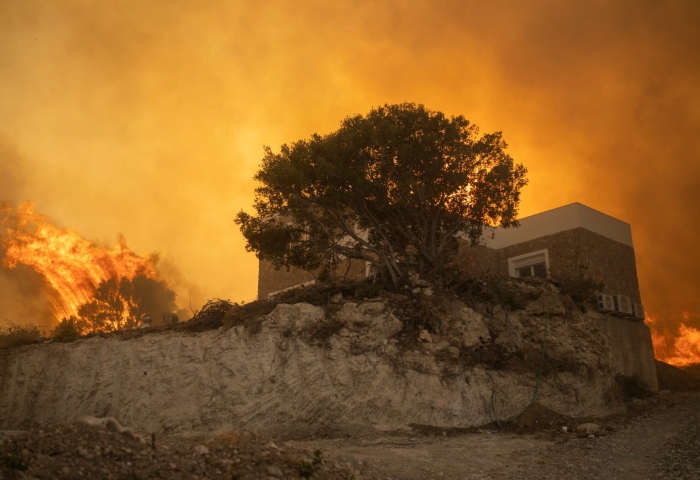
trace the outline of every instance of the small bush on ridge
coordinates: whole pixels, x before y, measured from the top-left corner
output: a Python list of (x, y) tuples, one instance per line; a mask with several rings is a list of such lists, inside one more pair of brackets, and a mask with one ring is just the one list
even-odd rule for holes
[(9, 327), (0, 327), (0, 348), (7, 348), (34, 343), (42, 337), (40, 330), (36, 325), (31, 324), (19, 326), (9, 322)]

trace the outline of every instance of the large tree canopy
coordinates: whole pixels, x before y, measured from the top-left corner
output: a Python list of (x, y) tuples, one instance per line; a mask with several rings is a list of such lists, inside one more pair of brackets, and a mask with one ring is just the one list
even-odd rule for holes
[(364, 260), (373, 264), (384, 278), (395, 285), (407, 281), (412, 270), (428, 275), (439, 271), (449, 259), (458, 236), (477, 242), (485, 228), (496, 225), (515, 226), (520, 190), (526, 183), (526, 169), (505, 153), (506, 145), (499, 132), (479, 136), (478, 128), (461, 116), (448, 118), (442, 113), (429, 110), (422, 105), (405, 103), (376, 108), (364, 116), (358, 115), (344, 119), (339, 130), (324, 136), (314, 135), (309, 139), (282, 146), (278, 154), (266, 147), (261, 167), (254, 178), (262, 184), (256, 189), (255, 216), (240, 211), (235, 219), (247, 241), (247, 249), (278, 267), (297, 267), (308, 270), (331, 267), (344, 257)]

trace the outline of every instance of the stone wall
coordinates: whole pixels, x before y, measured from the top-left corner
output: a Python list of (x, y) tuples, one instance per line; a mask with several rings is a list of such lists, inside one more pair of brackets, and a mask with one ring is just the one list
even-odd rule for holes
[(258, 299), (267, 299), (269, 293), (284, 289), (289, 287), (311, 281), (316, 279), (314, 273), (301, 270), (297, 268), (290, 268), (289, 271), (284, 268), (276, 269), (269, 261), (261, 260), (259, 263), (258, 286)]
[[(318, 278), (318, 272), (309, 272), (294, 268), (287, 269), (285, 268), (276, 269), (270, 262), (264, 261), (259, 261), (258, 289), (258, 299), (267, 299), (269, 293), (277, 291), (314, 280)], [(346, 259), (340, 263), (334, 274), (334, 275), (340, 278), (345, 278), (360, 279), (365, 277), (365, 261), (354, 259)]]
[(461, 240), (459, 246), (458, 263), (460, 270), (464, 276), (473, 276), (477, 277), (488, 274), (508, 275), (507, 268), (505, 272), (501, 269), (499, 251), (482, 245), (471, 246), (469, 241)]
[[(508, 258), (547, 248), (550, 265), (550, 275), (555, 278), (575, 277), (581, 272), (606, 285), (602, 291), (609, 294), (620, 294), (630, 297), (633, 302), (642, 303), (638, 284), (634, 248), (588, 230), (579, 227), (496, 250), (483, 246), (469, 247), (468, 242), (461, 242), (460, 251), (460, 262), (468, 275), (481, 275), (489, 272), (508, 276)], [(267, 298), (268, 293), (316, 279), (314, 274), (296, 269), (292, 269), (288, 272), (284, 269), (276, 270), (267, 262), (261, 261), (258, 288), (258, 298)], [(339, 266), (336, 275), (349, 278), (365, 278), (365, 262), (353, 260), (348, 270), (347, 264)]]
[(610, 294), (620, 294), (630, 297), (633, 302), (642, 303), (638, 285), (635, 256), (633, 248), (583, 228), (579, 227), (514, 245), (497, 250), (498, 254), (498, 269), (503, 275), (508, 275), (508, 258), (548, 248), (550, 275), (555, 278), (559, 277), (576, 276), (580, 271), (596, 280), (605, 284), (603, 291)]

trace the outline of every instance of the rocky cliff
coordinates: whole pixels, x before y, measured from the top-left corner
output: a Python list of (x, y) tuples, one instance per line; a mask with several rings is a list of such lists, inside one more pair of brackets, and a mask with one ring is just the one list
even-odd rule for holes
[(417, 424), (445, 427), (467, 427), (489, 423), (489, 401), (501, 419), (519, 413), (532, 399), (546, 333), (547, 343), (537, 402), (557, 412), (574, 416), (604, 415), (624, 407), (615, 394), (617, 373), (640, 376), (654, 390), (656, 381), (649, 332), (643, 324), (574, 309), (550, 284), (542, 285), (524, 309), (512, 311), (489, 305), (473, 305), (473, 309), (456, 299), (432, 299), (439, 321), (431, 329), (408, 332), (401, 312), (414, 300), (385, 295), (368, 301), (340, 301), (325, 308), (303, 303), (281, 304), (260, 320), (258, 330), (237, 326), (198, 333), (160, 332), (125, 340), (114, 336), (96, 337), (65, 344), (42, 344), (0, 351), (0, 429), (24, 429), (43, 424), (69, 421), (84, 415), (113, 416), (122, 423), (145, 432), (160, 433), (221, 430), (240, 427), (281, 432), (303, 429), (337, 430), (358, 428), (395, 429)]

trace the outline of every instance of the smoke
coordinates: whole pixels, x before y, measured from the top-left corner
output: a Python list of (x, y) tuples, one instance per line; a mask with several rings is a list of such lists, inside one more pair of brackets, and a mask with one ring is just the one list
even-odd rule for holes
[[(0, 324), (10, 322), (21, 325), (31, 323), (44, 327), (51, 326), (54, 322), (51, 304), (49, 300), (51, 293), (46, 287), (41, 276), (29, 268), (24, 266), (14, 269), (3, 268), (0, 262)], [(26, 163), (18, 151), (6, 139), (0, 138), (0, 204), (15, 202), (21, 198), (27, 173)], [(5, 257), (5, 249), (0, 244), (0, 260)]]
[[(521, 213), (526, 215), (578, 201), (632, 224), (643, 303), (659, 319), (654, 328), (677, 328), (681, 320), (697, 328), (700, 309), (698, 265), (700, 149), (696, 134), (700, 126), (700, 51), (700, 3), (643, 0), (603, 1), (500, 1), (304, 2), (209, 2), (205, 4), (123, 1), (107, 5), (80, 1), (44, 2), (27, 0), (0, 4), (0, 112), (0, 135), (12, 140), (31, 163), (21, 194), (36, 201), (38, 211), (96, 241), (106, 243), (121, 231), (136, 252), (162, 251), (162, 258), (181, 267), (182, 277), (196, 281), (205, 295), (195, 301), (194, 309), (209, 296), (249, 301), (255, 294), (257, 264), (232, 221), (237, 211), (252, 204), (253, 174), (262, 156), (262, 145), (273, 146), (336, 129), (343, 117), (386, 103), (414, 101), (449, 114), (462, 114), (486, 131), (502, 131), (514, 158), (529, 168), (530, 183), (523, 193)], [(188, 286), (178, 291), (180, 307), (188, 307)]]
[[(9, 269), (0, 267), (0, 323), (13, 323), (19, 325), (23, 325), (31, 323), (43, 327), (51, 327), (55, 322), (52, 306), (49, 300), (51, 293), (46, 287), (41, 276), (28, 267), (19, 265), (17, 269)], [(4, 256), (4, 251), (0, 246), (0, 256)]]

